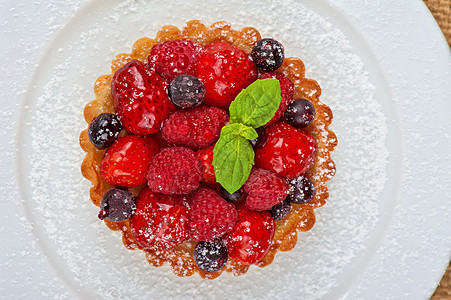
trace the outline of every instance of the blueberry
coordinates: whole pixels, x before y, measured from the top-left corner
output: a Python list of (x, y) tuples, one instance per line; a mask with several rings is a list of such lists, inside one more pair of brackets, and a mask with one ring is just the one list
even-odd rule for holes
[(273, 71), (277, 69), (282, 65), (284, 58), (284, 49), (281, 43), (273, 39), (269, 38), (264, 39), (260, 40), (254, 45), (251, 55), (253, 61), (258, 68), (264, 71)]
[(315, 117), (315, 109), (313, 105), (310, 101), (300, 98), (292, 100), (284, 114), (285, 120), (291, 125), (297, 128), (303, 128), (307, 126), (312, 122)]
[(182, 74), (173, 79), (169, 86), (169, 96), (171, 100), (177, 107), (184, 108), (189, 108), (194, 107), (198, 105), (203, 101), (206, 91), (206, 90), (201, 80), (194, 76), (186, 74)]
[(99, 115), (90, 123), (88, 131), (88, 135), (91, 142), (97, 149), (105, 149), (112, 145), (117, 138), (122, 129), (122, 124), (119, 119), (117, 115), (110, 113), (103, 113)]
[(242, 199), (243, 193), (243, 189), (241, 188), (235, 192), (231, 194), (225, 189), (221, 186), (220, 190), (220, 194), (222, 198), (231, 203), (235, 203)]
[(214, 272), (218, 271), (222, 269), (226, 263), (228, 258), (228, 250), (226, 246), (222, 240), (213, 240), (215, 241), (208, 242), (202, 241), (197, 244), (194, 250), (193, 255), (194, 261), (199, 268), (200, 269), (207, 272)]
[(259, 127), (255, 129), (258, 135), (257, 139), (251, 140), (249, 142), (254, 149), (257, 148), (261, 147), (265, 143), (265, 139), (266, 129), (263, 127)]
[(287, 198), (288, 201), (292, 203), (301, 204), (309, 202), (313, 199), (316, 193), (316, 189), (313, 183), (306, 177), (301, 176), (294, 179), (289, 182), (290, 186), (290, 192)]
[(135, 204), (135, 198), (129, 190), (119, 187), (117, 188), (112, 188), (106, 192), (103, 196), (101, 200), (100, 207), (100, 211), (98, 216), (100, 220), (107, 219), (114, 222), (119, 222), (124, 221), (131, 217)]
[(270, 212), (274, 220), (281, 220), (285, 218), (289, 213), (291, 210), (291, 205), (289, 201), (285, 200), (280, 203), (275, 205), (271, 208)]

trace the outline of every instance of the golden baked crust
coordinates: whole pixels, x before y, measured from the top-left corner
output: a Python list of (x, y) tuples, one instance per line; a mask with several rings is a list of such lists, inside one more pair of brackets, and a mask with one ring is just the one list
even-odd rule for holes
[[(329, 107), (318, 100), (322, 90), (316, 81), (305, 78), (305, 68), (303, 62), (298, 58), (290, 58), (284, 60), (282, 67), (277, 70), (286, 74), (293, 82), (295, 86), (294, 98), (302, 97), (310, 100), (316, 109), (316, 116), (313, 122), (304, 130), (310, 132), (317, 141), (318, 149), (314, 164), (305, 175), (314, 183), (317, 190), (316, 197), (308, 204), (293, 204), (290, 214), (284, 219), (276, 222), (276, 229), (271, 248), (265, 256), (256, 265), (261, 267), (271, 264), (277, 251), (289, 251), (296, 245), (298, 231), (309, 231), (315, 223), (314, 209), (325, 204), (329, 194), (325, 183), (335, 175), (335, 165), (330, 156), (337, 143), (336, 135), (328, 129), (333, 117), (332, 112)], [(217, 22), (208, 27), (198, 21), (194, 20), (188, 22), (184, 28), (180, 29), (174, 26), (165, 26), (159, 31), (154, 39), (145, 37), (135, 41), (131, 54), (119, 54), (111, 62), (111, 74), (100, 76), (94, 84), (95, 99), (86, 105), (84, 112), (85, 119), (88, 124), (99, 114), (105, 112), (114, 112), (114, 108), (111, 94), (111, 82), (114, 72), (133, 58), (145, 62), (153, 45), (166, 41), (183, 38), (190, 39), (203, 46), (216, 41), (221, 41), (229, 43), (241, 49), (247, 53), (251, 52), (253, 45), (261, 38), (260, 34), (255, 28), (247, 27), (240, 30), (233, 30), (228, 22)], [(172, 249), (164, 251), (159, 251), (143, 249), (138, 245), (131, 234), (128, 221), (115, 223), (105, 219), (106, 225), (113, 230), (121, 230), (123, 234), (123, 244), (130, 249), (140, 249), (144, 251), (150, 264), (157, 267), (168, 263), (177, 276), (190, 276), (197, 272), (202, 278), (213, 279), (220, 275), (224, 270), (236, 276), (246, 273), (249, 267), (241, 265), (230, 259), (222, 271), (211, 273), (205, 272), (197, 268), (193, 260), (192, 255), (195, 243), (191, 241), (187, 241)], [(100, 178), (100, 162), (106, 150), (98, 150), (90, 143), (87, 129), (80, 134), (80, 144), (86, 155), (81, 166), (81, 170), (84, 177), (91, 181), (90, 198), (95, 205), (99, 206), (102, 196), (111, 186)], [(136, 196), (143, 187), (137, 187), (131, 190)]]

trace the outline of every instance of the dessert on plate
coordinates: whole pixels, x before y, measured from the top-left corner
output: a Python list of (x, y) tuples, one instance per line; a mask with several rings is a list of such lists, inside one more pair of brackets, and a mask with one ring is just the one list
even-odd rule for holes
[(277, 251), (290, 251), (297, 243), (297, 232), (310, 230), (315, 222), (314, 209), (325, 204), (328, 197), (326, 182), (335, 175), (335, 166), (330, 156), (337, 143), (335, 134), (328, 129), (333, 117), (330, 108), (318, 100), (321, 92), (318, 82), (305, 78), (304, 63), (298, 58), (286, 58), (282, 44), (273, 38), (262, 38), (257, 30), (251, 27), (235, 30), (227, 22), (217, 22), (208, 27), (198, 21), (191, 21), (182, 29), (172, 26), (164, 26), (153, 39), (145, 37), (135, 41), (131, 54), (119, 54), (112, 61), (110, 74), (100, 76), (94, 84), (95, 99), (85, 106), (84, 117), (89, 126), (80, 134), (80, 145), (87, 154), (81, 166), (83, 176), (91, 181), (90, 198), (100, 209), (98, 217), (112, 230), (121, 231), (124, 246), (144, 251), (148, 262), (154, 266), (170, 265), (176, 276), (190, 276), (197, 272), (202, 278), (213, 279), (225, 271), (241, 276), (254, 264), (261, 267), (271, 264)]

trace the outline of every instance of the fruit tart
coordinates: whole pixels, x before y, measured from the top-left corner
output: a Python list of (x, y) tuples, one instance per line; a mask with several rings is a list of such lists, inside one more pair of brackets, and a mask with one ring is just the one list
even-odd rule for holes
[(91, 181), (90, 198), (100, 209), (98, 217), (112, 230), (121, 231), (124, 245), (129, 249), (144, 251), (151, 266), (169, 265), (177, 276), (190, 276), (197, 272), (202, 278), (213, 279), (225, 271), (235, 275), (243, 275), (252, 264), (261, 267), (271, 264), (277, 251), (289, 251), (295, 246), (298, 232), (310, 230), (315, 222), (314, 209), (324, 205), (329, 196), (326, 182), (334, 176), (335, 166), (330, 156), (337, 143), (335, 134), (328, 129), (333, 117), (330, 108), (319, 101), (321, 90), (316, 81), (305, 78), (304, 63), (298, 58), (286, 57), (281, 42), (271, 38), (262, 38), (257, 30), (251, 27), (235, 30), (227, 22), (217, 22), (208, 27), (198, 21), (191, 21), (182, 29), (172, 26), (164, 26), (153, 39), (145, 37), (135, 41), (131, 54), (119, 54), (112, 61), (110, 74), (100, 76), (94, 84), (95, 99), (86, 105), (84, 115), (89, 127), (80, 134), (80, 145), (87, 154), (81, 166), (83, 176)]

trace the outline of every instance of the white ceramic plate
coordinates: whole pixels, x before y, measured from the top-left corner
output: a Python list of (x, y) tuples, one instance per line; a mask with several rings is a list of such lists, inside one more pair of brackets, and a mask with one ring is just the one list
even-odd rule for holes
[[(6, 298), (82, 298), (129, 299), (168, 298), (189, 299), (208, 298), (395, 299), (424, 299), (430, 296), (449, 260), (451, 244), (450, 192), (451, 170), (450, 166), (451, 62), (450, 51), (438, 28), (422, 2), (393, 4), (388, 1), (361, 4), (344, 1), (286, 1), (278, 4), (268, 0), (252, 1), (116, 1), (98, 0), (37, 3), (9, 1), (2, 5), (3, 33), (7, 42), (2, 44), (2, 104), (4, 108), (2, 120), (2, 190), (9, 201), (3, 205), (0, 290)], [(337, 174), (329, 184), (330, 202), (317, 211), (317, 224), (310, 232), (301, 234), (295, 250), (277, 254), (274, 264), (262, 269), (254, 267), (243, 277), (235, 277), (225, 274), (213, 281), (203, 281), (196, 275), (189, 278), (176, 278), (168, 267), (154, 268), (149, 266), (141, 252), (125, 250), (118, 233), (112, 232), (96, 219), (97, 209), (88, 199), (89, 183), (80, 175), (79, 168), (83, 155), (78, 143), (79, 132), (86, 127), (82, 115), (83, 106), (93, 98), (92, 85), (98, 76), (109, 72), (109, 63), (116, 54), (130, 51), (133, 42), (143, 36), (153, 36), (162, 25), (172, 24), (180, 27), (190, 19), (201, 19), (206, 25), (218, 20), (227, 20), (237, 28), (251, 26), (257, 28), (263, 36), (276, 38), (284, 44), (287, 55), (300, 57), (305, 63), (308, 77), (316, 79), (324, 90), (321, 98), (334, 112), (333, 128), (340, 141), (333, 157), (337, 165)]]

